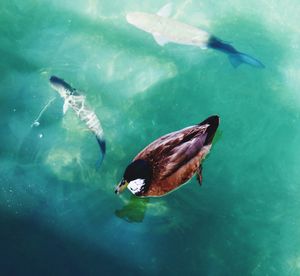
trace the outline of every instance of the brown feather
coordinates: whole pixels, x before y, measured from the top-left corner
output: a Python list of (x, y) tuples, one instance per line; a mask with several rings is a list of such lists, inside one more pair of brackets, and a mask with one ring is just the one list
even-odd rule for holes
[(158, 196), (163, 195), (175, 189), (191, 178), (194, 174), (199, 166), (201, 161), (208, 152), (207, 147), (203, 147), (207, 136), (206, 131), (209, 125), (205, 124), (206, 125), (197, 125), (180, 130), (166, 135), (156, 140), (140, 152), (134, 159), (135, 160), (140, 159), (147, 160), (152, 167), (153, 175), (151, 182), (148, 189), (142, 196)]

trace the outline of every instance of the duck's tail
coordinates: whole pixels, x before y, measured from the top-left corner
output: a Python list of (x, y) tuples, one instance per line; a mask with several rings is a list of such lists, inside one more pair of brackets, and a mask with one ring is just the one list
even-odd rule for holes
[(200, 125), (204, 125), (208, 124), (209, 125), (206, 130), (206, 134), (207, 134), (204, 145), (209, 145), (211, 144), (215, 134), (219, 125), (219, 120), (220, 122), (219, 116), (215, 115), (214, 115), (212, 116), (211, 116), (199, 124)]
[(228, 53), (228, 57), (230, 62), (234, 68), (237, 68), (240, 64), (244, 63), (254, 67), (260, 68), (264, 68), (265, 66), (258, 60), (248, 55), (243, 53), (238, 52), (236, 53)]

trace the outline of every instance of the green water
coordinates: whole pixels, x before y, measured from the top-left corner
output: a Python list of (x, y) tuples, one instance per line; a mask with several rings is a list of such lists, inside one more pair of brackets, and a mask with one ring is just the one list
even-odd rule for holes
[[(300, 59), (299, 54), (300, 35), (299, 24), (300, 4), (298, 0), (255, 0), (248, 3), (241, 0), (219, 1), (174, 1), (174, 18), (207, 30), (226, 41), (232, 42), (236, 48), (261, 60), (267, 66), (263, 71), (243, 64), (239, 69), (232, 68), (225, 55), (212, 50), (202, 51), (193, 47), (170, 44), (160, 48), (151, 36), (126, 23), (125, 16), (128, 11), (155, 12), (164, 5), (165, 1), (124, 1), (90, 0), (61, 1), (3, 0), (0, 6), (0, 51), (1, 55), (0, 100), (1, 127), (0, 162), (0, 265), (1, 275), (300, 275), (300, 173), (298, 167), (300, 160), (299, 141), (300, 137), (299, 112)], [(145, 146), (163, 134), (197, 123), (213, 114), (219, 114), (221, 122), (212, 150), (203, 166), (203, 184), (200, 188), (195, 178), (181, 189), (163, 198), (142, 200), (133, 198), (128, 191), (117, 197), (113, 192), (114, 186), (120, 179), (127, 164)], [(71, 110), (62, 115), (62, 100), (58, 97), (42, 115), (39, 127), (30, 127), (41, 110), (56, 94), (47, 81), (53, 74), (62, 77), (84, 93), (103, 126), (107, 143), (107, 154), (100, 170), (95, 169), (100, 150), (97, 143)]]

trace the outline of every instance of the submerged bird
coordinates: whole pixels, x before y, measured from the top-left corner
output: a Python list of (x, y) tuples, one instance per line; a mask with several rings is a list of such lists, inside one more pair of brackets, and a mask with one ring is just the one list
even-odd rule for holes
[(238, 67), (240, 64), (245, 63), (258, 68), (263, 68), (264, 66), (260, 61), (246, 54), (237, 51), (234, 47), (227, 43), (203, 30), (179, 21), (169, 18), (172, 8), (172, 4), (170, 3), (162, 8), (155, 14), (140, 12), (131, 12), (126, 15), (127, 22), (144, 31), (152, 34), (157, 43), (162, 46), (170, 42), (187, 45), (197, 46), (203, 49), (210, 48), (220, 51), (228, 55), (229, 60), (234, 67)]
[(63, 111), (64, 115), (70, 106), (73, 109), (79, 118), (86, 123), (87, 127), (95, 134), (96, 138), (101, 150), (102, 156), (101, 163), (104, 157), (106, 150), (106, 145), (103, 130), (100, 122), (96, 115), (86, 104), (86, 97), (80, 94), (76, 89), (72, 87), (62, 79), (55, 76), (51, 76), (50, 81), (51, 86), (58, 92), (60, 96), (64, 99)]
[(122, 181), (116, 186), (115, 193), (119, 194), (127, 187), (134, 195), (144, 197), (151, 197), (162, 196), (178, 188), (192, 177), (196, 172), (198, 180), (201, 185), (202, 179), (202, 168), (201, 163), (209, 152), (212, 144), (213, 139), (219, 124), (219, 117), (215, 115), (208, 118), (199, 124), (168, 134), (157, 139), (140, 152), (127, 167), (124, 173)]

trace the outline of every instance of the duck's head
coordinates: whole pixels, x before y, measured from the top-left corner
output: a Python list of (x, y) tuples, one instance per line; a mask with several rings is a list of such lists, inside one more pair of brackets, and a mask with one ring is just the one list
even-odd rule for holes
[(138, 195), (139, 195), (148, 189), (152, 176), (152, 170), (151, 166), (147, 161), (140, 159), (133, 161), (132, 163), (128, 165), (124, 173), (122, 181), (117, 185), (115, 189), (115, 193), (118, 194), (124, 191), (127, 187), (133, 194)]

